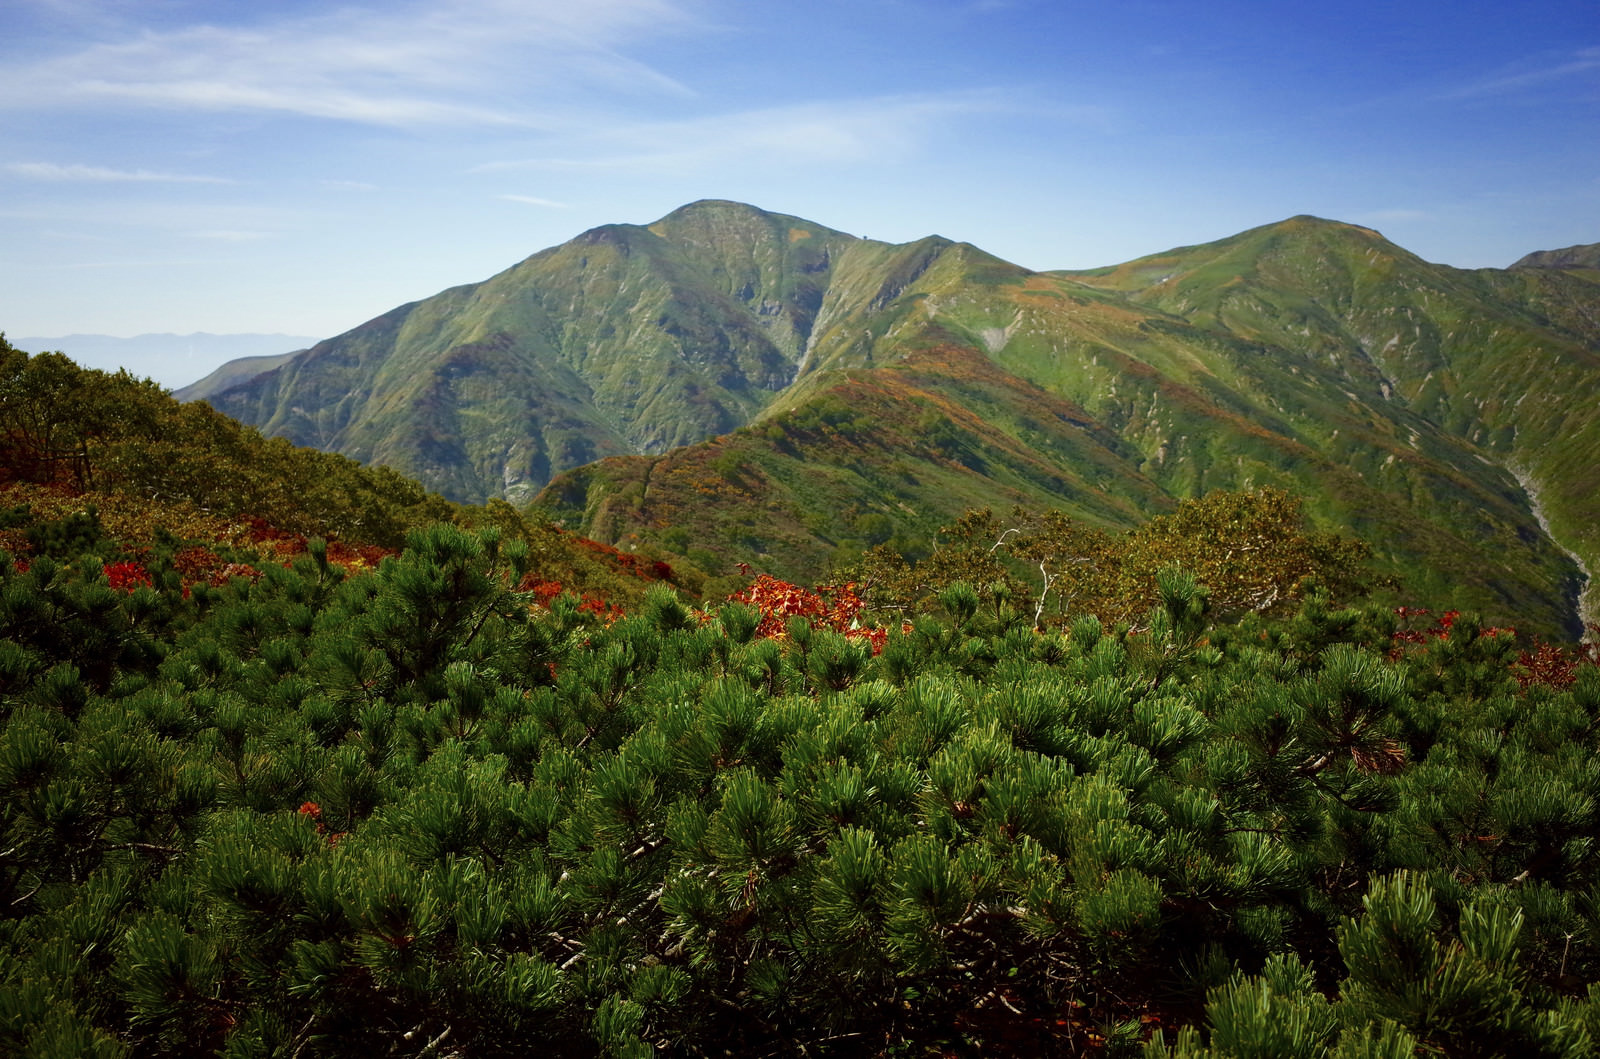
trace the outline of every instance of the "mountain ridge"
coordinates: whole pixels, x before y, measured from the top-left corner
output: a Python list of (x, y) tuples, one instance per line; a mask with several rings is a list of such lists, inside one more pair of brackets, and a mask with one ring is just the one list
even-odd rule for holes
[[(862, 240), (802, 220), (710, 200), (685, 207), (650, 226), (606, 224), (532, 256), (480, 284), (464, 285), (403, 307), (314, 348), (282, 367), (218, 395), (221, 410), (293, 440), (408, 469), (447, 494), (475, 500), (503, 491), (513, 500), (525, 499), (553, 473), (625, 451), (658, 452), (743, 425), (803, 374), (837, 359), (853, 363), (854, 327), (867, 327), (945, 255), (964, 256), (961, 246), (935, 237), (899, 247)], [(459, 406), (493, 397), (471, 389), (471, 378), (492, 366), (501, 383), (511, 376), (526, 384), (508, 400), (501, 394), (502, 416), (521, 421), (537, 443), (530, 452), (513, 443), (477, 446), (462, 434)], [(708, 232), (736, 223), (765, 237), (731, 243), (742, 252), (700, 262), (667, 244), (706, 245)], [(421, 432), (393, 422), (395, 406), (410, 405), (424, 422)], [(309, 387), (315, 400), (284, 400), (284, 391), (304, 392)], [(593, 324), (576, 332), (566, 322), (588, 314)], [(472, 473), (450, 472), (451, 464), (472, 466)], [(382, 346), (381, 362), (368, 360)]]
[(1600, 269), (1600, 242), (1589, 244), (1579, 244), (1556, 250), (1536, 251), (1526, 255), (1512, 264), (1511, 268)]
[[(700, 200), (647, 225), (601, 225), (493, 276), (398, 308), (215, 397), (219, 409), (295, 441), (398, 467), (453, 498), (534, 500), (585, 534), (626, 547), (658, 547), (714, 565), (737, 553), (796, 576), (825, 574), (829, 556), (888, 531), (910, 545), (967, 505), (1046, 504), (1110, 529), (1212, 488), (1282, 487), (1303, 495), (1319, 523), (1375, 537), (1379, 565), (1424, 594), (1503, 613), (1529, 608), (1570, 633), (1600, 555), (1600, 415), (1593, 406), (1600, 373), (1600, 287), (1569, 269), (1463, 270), (1427, 263), (1371, 229), (1306, 215), (1097, 270), (1033, 272), (941, 236), (890, 245), (727, 200)], [(707, 540), (686, 540), (663, 512), (675, 512)], [(898, 450), (862, 441), (873, 432), (897, 439)]]

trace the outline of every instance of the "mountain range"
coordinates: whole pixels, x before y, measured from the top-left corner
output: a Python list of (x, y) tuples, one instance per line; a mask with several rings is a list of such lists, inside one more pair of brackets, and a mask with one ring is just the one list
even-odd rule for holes
[(1100, 270), (1035, 273), (941, 236), (889, 245), (738, 203), (703, 200), (647, 225), (606, 225), (534, 255), (494, 277), (409, 304), (285, 359), (229, 367), (185, 392), (269, 433), (403, 471), (454, 500), (535, 503), (574, 530), (624, 548), (669, 553), (716, 574), (744, 559), (790, 578), (821, 578), (840, 552), (884, 542), (913, 554), (929, 547), (933, 529), (971, 506), (1051, 508), (1104, 528), (1122, 529), (1213, 488), (1282, 487), (1302, 496), (1315, 523), (1361, 536), (1412, 602), (1466, 607), (1537, 630), (1575, 635), (1597, 596), (1587, 572), (1600, 570), (1600, 279), (1595, 245), (1530, 255), (1509, 269), (1461, 270), (1426, 262), (1367, 228), (1305, 216)]

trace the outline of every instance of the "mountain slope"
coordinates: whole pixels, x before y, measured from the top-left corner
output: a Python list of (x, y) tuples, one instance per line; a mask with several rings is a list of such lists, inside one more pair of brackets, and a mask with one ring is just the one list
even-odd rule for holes
[(230, 360), (202, 378), (186, 386), (173, 390), (173, 396), (180, 401), (210, 400), (222, 393), (245, 383), (258, 376), (283, 365), (306, 350), (298, 349), (286, 353), (242, 357)]
[(1513, 264), (1511, 268), (1600, 269), (1600, 243), (1576, 245), (1558, 250), (1539, 251), (1528, 254)]
[(456, 288), (398, 310), (314, 348), (281, 367), (214, 397), (219, 409), (293, 440), (401, 468), (452, 498), (475, 501), (495, 494), (525, 501), (554, 474), (608, 455), (659, 452), (743, 425), (808, 372), (837, 361), (850, 362), (866, 333), (888, 327), (904, 287), (930, 271), (960, 272), (969, 249), (936, 238), (902, 247), (860, 240), (811, 223), (727, 202), (691, 204), (651, 226), (613, 225), (592, 230), (561, 246), (542, 252), (482, 284)]
[[(973, 410), (972, 392), (952, 385), (957, 362), (983, 361), (994, 376), (1012, 375), (1007, 396), (974, 415), (944, 414), (937, 426), (951, 451), (986, 454), (970, 464), (982, 471), (962, 486), (942, 477), (926, 492), (892, 474), (862, 475), (864, 465), (936, 466), (938, 455), (917, 441), (936, 432), (918, 421), (920, 405), (902, 400), (900, 410), (867, 405), (863, 387), (930, 361), (918, 352), (871, 375), (833, 373), (834, 392), (798, 402), (787, 419), (768, 413), (766, 443), (739, 433), (668, 457), (668, 468), (725, 465), (762, 466), (763, 487), (740, 499), (715, 492), (672, 498), (671, 476), (651, 475), (651, 504), (621, 502), (642, 472), (615, 460), (557, 480), (540, 500), (553, 514), (606, 539), (682, 548), (669, 529), (681, 520), (710, 528), (724, 509), (734, 526), (696, 534), (723, 551), (811, 576), (830, 549), (872, 543), (853, 530), (864, 512), (878, 510), (899, 536), (915, 539), (968, 506), (1051, 506), (1104, 527), (1129, 526), (1127, 507), (1092, 502), (1082, 485), (1139, 482), (1143, 491), (1127, 494), (1145, 516), (1177, 498), (1217, 488), (1282, 487), (1305, 496), (1315, 517), (1372, 541), (1381, 570), (1403, 580), (1412, 599), (1452, 600), (1500, 615), (1540, 613), (1543, 626), (1574, 630), (1579, 570), (1545, 535), (1517, 478), (1480, 449), (1407, 408), (1383, 373), (1362, 357), (1309, 356), (1289, 344), (1290, 334), (1251, 333), (1199, 314), (1199, 323), (1131, 301), (1103, 275), (1042, 274), (1022, 277), (923, 307), (938, 323), (907, 321), (894, 341), (902, 352), (916, 345), (907, 333), (944, 337), (938, 373), (920, 372), (920, 395), (930, 407)], [(1076, 477), (1074, 489), (1036, 475), (1002, 475), (996, 440), (1025, 389), (1066, 403), (1072, 420), (1109, 439), (1118, 466)], [(873, 434), (896, 439), (879, 457), (834, 445), (786, 446), (789, 421), (815, 418), (817, 402), (865, 405)], [(813, 498), (797, 510), (751, 502), (783, 493), (783, 485), (825, 475), (852, 482), (834, 485), (832, 506)], [(1053, 467), (1086, 468), (1085, 450), (1053, 449), (1033, 427), (1011, 430), (1008, 449), (1025, 448)], [(1271, 238), (1304, 254), (1307, 235), (1338, 235), (1338, 229), (1290, 223)], [(1281, 279), (1268, 289), (1305, 316), (1317, 307), (1305, 294), (1282, 294)], [(1237, 260), (1221, 265), (1240, 289), (1251, 266)], [(1330, 319), (1307, 331), (1337, 348)]]
[[(1500, 496), (1527, 510), (1539, 505), (1550, 532), (1591, 571), (1600, 569), (1600, 401), (1600, 287), (1561, 273), (1454, 269), (1424, 262), (1369, 230), (1303, 216), (1202, 247), (1186, 248), (1078, 277), (1232, 339), (1280, 352), (1261, 363), (1264, 378), (1284, 368), (1317, 381), (1317, 389), (1327, 397), (1342, 394), (1373, 429), (1335, 439), (1338, 421), (1328, 408), (1308, 408), (1297, 425), (1319, 437), (1323, 450), (1370, 476), (1402, 474), (1393, 484), (1418, 502), (1419, 474), (1437, 479), (1438, 471), (1477, 484), (1455, 507), (1458, 519), (1487, 497)], [(1383, 433), (1404, 438), (1400, 446), (1384, 444)], [(1378, 453), (1385, 463), (1381, 473), (1369, 465)]]
[(1494, 619), (1575, 633), (1585, 568), (1600, 569), (1600, 287), (1580, 268), (1461, 271), (1427, 263), (1364, 228), (1305, 217), (1088, 273), (1032, 273), (940, 236), (891, 246), (733, 202), (695, 202), (648, 226), (605, 225), (495, 276), (395, 310), (212, 398), (221, 409), (276, 434), (403, 470), (453, 498), (538, 500), (571, 527), (613, 544), (666, 548), (713, 571), (745, 558), (791, 576), (821, 576), (834, 552), (886, 540), (912, 550), (965, 506), (1051, 506), (1104, 528), (1121, 528), (1213, 488), (1282, 487), (1303, 496), (1321, 526), (1358, 533), (1373, 543), (1381, 570), (1403, 580), (1410, 600), (1483, 609)]
[(614, 457), (561, 475), (539, 498), (553, 516), (626, 546), (647, 544), (687, 554), (713, 573), (730, 573), (736, 560), (756, 561), (792, 577), (814, 581), (825, 576), (834, 555), (890, 540), (913, 552), (923, 547), (936, 529), (970, 507), (1050, 506), (1101, 527), (1123, 529), (1171, 506), (1171, 498), (1138, 470), (1138, 454), (1075, 405), (1024, 381), (965, 345), (931, 335), (901, 360), (874, 371), (834, 373), (812, 398), (757, 425), (655, 457)]
[(547, 598), (563, 588), (627, 607), (639, 603), (651, 583), (673, 576), (671, 567), (561, 531), (544, 520), (519, 514), (502, 500), (478, 508), (454, 505), (387, 468), (363, 466), (337, 454), (294, 446), (236, 422), (200, 402), (181, 403), (153, 381), (79, 367), (61, 353), (31, 355), (16, 349), (0, 333), (0, 549), (26, 565), (32, 555), (64, 558), (82, 552), (143, 563), (154, 556), (169, 565), (180, 552), (188, 555), (186, 575), (225, 576), (227, 563), (285, 559), (306, 551), (309, 537), (326, 539), (337, 562), (368, 564), (404, 547), (413, 532), (442, 521), (495, 531), (501, 540), (525, 543), (537, 576), (528, 577)]

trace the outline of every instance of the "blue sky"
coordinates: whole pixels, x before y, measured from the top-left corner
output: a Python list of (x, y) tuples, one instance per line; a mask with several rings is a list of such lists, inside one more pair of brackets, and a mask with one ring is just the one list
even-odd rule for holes
[(1504, 266), (1528, 251), (1600, 240), (1600, 7), (1583, 2), (1329, 3), (963, 0), (402, 0), (377, 4), (171, 0), (0, 0), (0, 328), (13, 336), (264, 331), (330, 337), (404, 302), (485, 277), (599, 223), (648, 222), (695, 198), (732, 198), (886, 241), (942, 233), (1035, 269), (1093, 267), (1307, 213), (1368, 224), (1427, 259), (1464, 267)]

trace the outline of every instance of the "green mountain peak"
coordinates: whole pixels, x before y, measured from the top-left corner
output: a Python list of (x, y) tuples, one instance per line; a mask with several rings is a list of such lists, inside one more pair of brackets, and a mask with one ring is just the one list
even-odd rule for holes
[(540, 501), (586, 534), (611, 543), (697, 553), (705, 563), (736, 553), (794, 575), (822, 575), (831, 555), (882, 533), (913, 542), (970, 506), (1046, 505), (1112, 529), (1211, 489), (1277, 486), (1305, 496), (1315, 519), (1374, 538), (1383, 567), (1424, 593), (1503, 613), (1537, 611), (1545, 628), (1575, 628), (1584, 565), (1600, 570), (1600, 400), (1600, 287), (1571, 269), (1461, 270), (1428, 263), (1368, 228), (1305, 215), (1099, 270), (1035, 273), (940, 235), (891, 245), (737, 202), (703, 199), (645, 225), (605, 225), (535, 254), (496, 276), (400, 308), (213, 396), (220, 409), (290, 439), (399, 468), (453, 499)]

